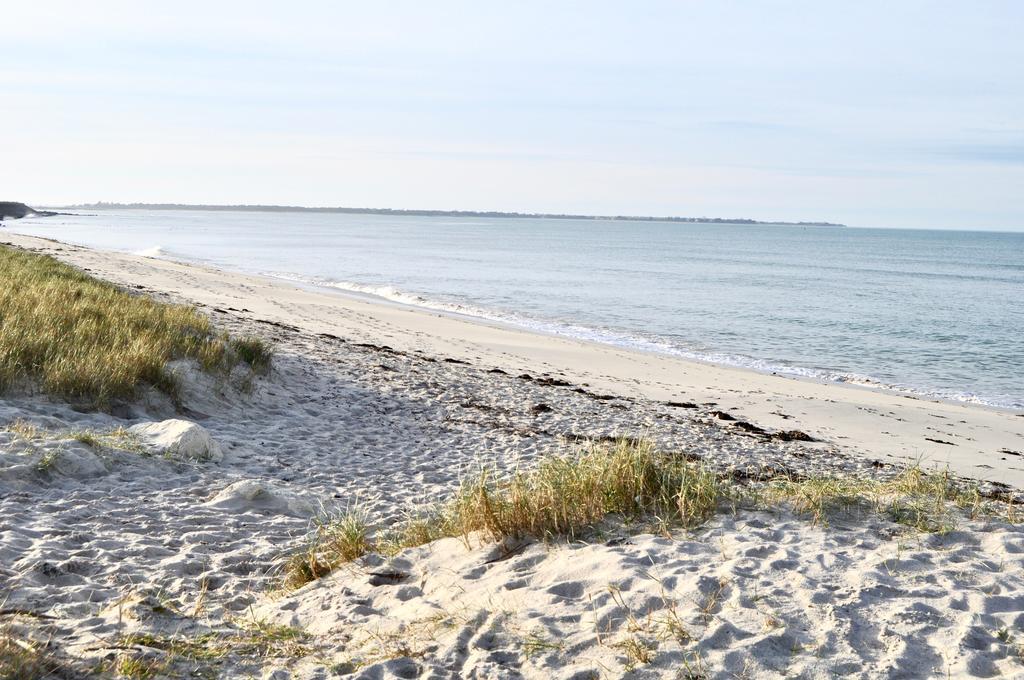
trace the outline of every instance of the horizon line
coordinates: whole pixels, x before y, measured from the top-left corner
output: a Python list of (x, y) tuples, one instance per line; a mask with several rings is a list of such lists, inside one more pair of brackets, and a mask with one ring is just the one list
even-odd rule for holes
[(505, 211), (376, 208), (364, 207), (319, 207), (259, 204), (193, 204), (171, 203), (124, 203), (101, 201), (51, 207), (62, 209), (129, 209), (239, 211), (266, 212), (309, 212), (351, 214), (372, 214), (402, 216), (477, 217), (551, 219), (609, 221), (644, 221), (690, 223), (770, 225), (832, 227), (848, 227), (844, 224), (821, 221), (797, 221), (761, 220), (746, 218), (624, 215), (606, 215)]

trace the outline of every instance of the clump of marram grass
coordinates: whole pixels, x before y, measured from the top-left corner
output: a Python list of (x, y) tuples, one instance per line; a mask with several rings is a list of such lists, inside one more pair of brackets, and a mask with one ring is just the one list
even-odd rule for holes
[(140, 386), (151, 386), (176, 397), (179, 385), (166, 365), (176, 359), (195, 359), (205, 370), (228, 372), (243, 360), (259, 373), (268, 370), (272, 350), (265, 342), (254, 338), (232, 339), (214, 332), (208, 319), (192, 307), (161, 303), (142, 295), (134, 295), (47, 256), (0, 246), (0, 392), (25, 382), (37, 384), (48, 394), (90, 402), (102, 408), (113, 400), (134, 398)]
[(20, 418), (18, 418), (8, 424), (4, 429), (14, 434), (19, 438), (27, 440), (38, 439), (41, 435), (42, 429), (30, 422)]
[(655, 517), (668, 524), (689, 527), (699, 525), (715, 512), (726, 490), (720, 477), (703, 465), (656, 451), (650, 442), (621, 440), (610, 448), (599, 445), (592, 446), (576, 456), (553, 456), (542, 459), (535, 468), (504, 478), (497, 477), (493, 470), (485, 469), (465, 480), (455, 497), (439, 512), (438, 519), (448, 535), (468, 537), (478, 533), (496, 541), (524, 536), (573, 538), (590, 530), (610, 515), (622, 515), (630, 518)]
[(412, 517), (370, 541), (365, 513), (352, 511), (318, 521), (308, 543), (288, 558), (284, 566), (283, 586), (296, 588), (329, 573), (339, 565), (373, 551), (391, 553), (446, 537), (469, 538), (474, 535), (495, 541), (526, 536), (545, 538), (574, 537), (585, 533), (612, 515), (654, 519), (677, 526), (694, 527), (709, 518), (722, 500), (725, 487), (717, 475), (698, 464), (657, 452), (651, 443), (622, 440), (612, 447), (596, 444), (576, 456), (552, 456), (542, 459), (534, 468), (502, 478), (492, 469), (483, 467), (465, 479), (453, 498), (433, 511)]
[(955, 526), (954, 507), (965, 510), (971, 518), (981, 514), (998, 514), (1012, 520), (1014, 515), (1012, 507), (1004, 504), (996, 508), (990, 503), (986, 504), (976, 484), (957, 483), (947, 470), (927, 471), (916, 463), (890, 479), (837, 478), (779, 479), (771, 481), (755, 491), (754, 495), (761, 504), (768, 505), (788, 504), (798, 514), (809, 515), (815, 523), (825, 523), (830, 514), (859, 509), (884, 515), (896, 522), (923, 532), (933, 533), (949, 531)]
[(272, 346), (267, 342), (255, 336), (247, 336), (245, 337), (234, 337), (229, 340), (228, 346), (237, 358), (250, 366), (255, 373), (265, 375), (271, 367), (273, 352)]
[[(83, 430), (73, 430), (67, 433), (70, 438), (93, 448), (101, 448), (132, 452), (142, 454), (148, 454), (147, 450), (140, 441), (138, 436), (123, 427), (117, 427), (106, 431), (87, 429)], [(63, 433), (58, 432), (54, 436), (62, 436)]]
[(48, 430), (21, 419), (16, 419), (0, 429), (0, 432), (6, 431), (15, 434), (17, 439), (29, 441), (37, 441), (71, 439), (95, 449), (110, 449), (144, 454), (148, 451), (141, 443), (138, 437), (126, 428), (121, 426), (108, 430), (81, 429), (63, 430)]
[(314, 528), (304, 547), (289, 556), (283, 568), (283, 586), (290, 589), (298, 587), (328, 574), (341, 564), (352, 561), (372, 550), (372, 545), (368, 535), (368, 525), (365, 514), (360, 508), (353, 508), (339, 514), (326, 514), (314, 520)]
[(79, 677), (54, 652), (49, 645), (18, 634), (11, 624), (0, 626), (0, 677), (4, 680), (35, 680), (39, 678)]
[(258, 664), (266, 659), (276, 658), (291, 659), (305, 657), (313, 652), (310, 635), (300, 629), (258, 621), (249, 626), (195, 634), (160, 635), (144, 633), (124, 635), (117, 640), (116, 647), (125, 651), (101, 669), (129, 678), (182, 677), (186, 670), (189, 677), (213, 677), (226, 661)]
[(833, 513), (862, 511), (879, 514), (920, 532), (945, 532), (955, 525), (954, 509), (965, 510), (971, 518), (984, 513), (1017, 521), (1013, 506), (1002, 502), (985, 502), (977, 486), (955, 481), (948, 471), (926, 471), (917, 464), (890, 478), (824, 477), (798, 479), (781, 476), (766, 481), (743, 484), (734, 476), (655, 449), (651, 442), (622, 439), (612, 445), (596, 443), (574, 455), (544, 457), (529, 469), (501, 477), (493, 468), (484, 467), (465, 478), (456, 493), (447, 501), (379, 533), (371, 540), (365, 512), (351, 511), (319, 521), (306, 547), (289, 557), (284, 569), (284, 586), (293, 589), (327, 574), (339, 566), (370, 552), (390, 554), (448, 537), (461, 537), (468, 542), (471, 536), (498, 542), (528, 536), (544, 539), (581, 537), (599, 526), (611, 516), (638, 521), (638, 526), (697, 528), (721, 508), (769, 509), (783, 507), (825, 525)]

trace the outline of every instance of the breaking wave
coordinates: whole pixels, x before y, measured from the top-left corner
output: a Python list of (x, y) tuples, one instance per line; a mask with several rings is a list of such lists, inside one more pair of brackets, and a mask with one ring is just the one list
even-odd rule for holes
[(689, 347), (662, 337), (561, 321), (545, 320), (510, 312), (489, 309), (464, 302), (431, 298), (420, 294), (403, 291), (391, 285), (375, 285), (333, 280), (308, 278), (286, 273), (273, 272), (265, 274), (277, 278), (409, 306), (499, 323), (535, 332), (675, 357), (705, 363), (741, 368), (759, 372), (822, 382), (837, 383), (891, 391), (932, 399), (940, 399), (1010, 409), (1024, 409), (1024, 403), (1007, 396), (999, 398), (984, 397), (970, 392), (923, 388), (878, 380), (869, 376), (771, 361), (743, 355)]

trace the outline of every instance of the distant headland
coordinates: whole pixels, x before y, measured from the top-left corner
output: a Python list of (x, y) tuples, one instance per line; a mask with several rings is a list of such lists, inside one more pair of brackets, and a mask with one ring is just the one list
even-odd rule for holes
[(64, 206), (68, 209), (100, 210), (111, 209), (234, 211), (272, 212), (299, 212), (444, 217), (469, 218), (479, 217), (494, 218), (517, 218), (628, 221), (761, 225), (806, 226), (811, 227), (844, 227), (845, 225), (827, 222), (795, 222), (763, 221), (755, 219), (661, 216), (594, 215), (481, 211), (369, 208), (284, 206), (274, 205), (205, 205), (96, 202), (96, 203)]
[(11, 219), (20, 219), (29, 216), (50, 216), (58, 214), (53, 212), (45, 211), (37, 211), (23, 203), (15, 202), (0, 202), (0, 221)]

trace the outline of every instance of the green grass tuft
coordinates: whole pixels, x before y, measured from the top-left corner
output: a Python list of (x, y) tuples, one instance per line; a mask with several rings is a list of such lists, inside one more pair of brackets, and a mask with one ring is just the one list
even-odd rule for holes
[(315, 520), (315, 527), (307, 543), (299, 550), (290, 555), (284, 566), (283, 587), (293, 589), (326, 575), (339, 565), (354, 560), (370, 551), (372, 546), (368, 536), (368, 526), (365, 514), (360, 509), (356, 508), (337, 515), (325, 515)]
[(267, 372), (272, 352), (268, 344), (255, 338), (233, 339), (215, 334), (208, 319), (192, 307), (160, 303), (142, 295), (132, 295), (107, 282), (101, 281), (53, 258), (0, 245), (0, 392), (26, 382), (38, 384), (46, 393), (66, 398), (88, 401), (101, 409), (115, 399), (133, 399), (141, 386), (152, 386), (176, 397), (179, 385), (165, 366), (175, 359), (195, 359), (207, 370), (229, 371), (242, 360), (258, 372)]
[(724, 487), (717, 475), (699, 464), (657, 452), (651, 443), (621, 440), (612, 446), (594, 445), (575, 456), (553, 456), (542, 459), (534, 469), (504, 478), (498, 477), (493, 470), (485, 469), (465, 480), (454, 499), (441, 509), (438, 519), (449, 535), (467, 536), (479, 532), (496, 541), (529, 535), (544, 538), (565, 536), (571, 538), (586, 532), (612, 514), (632, 518), (655, 517), (678, 526), (696, 526), (712, 515), (723, 498)]
[(526, 536), (546, 538), (573, 537), (587, 532), (613, 514), (639, 519), (656, 517), (678, 526), (693, 527), (710, 518), (722, 500), (726, 488), (715, 474), (697, 464), (657, 452), (649, 442), (622, 440), (613, 445), (595, 444), (578, 455), (546, 457), (534, 469), (500, 478), (492, 468), (482, 468), (465, 480), (452, 499), (428, 513), (413, 516), (371, 541), (364, 513), (351, 511), (318, 523), (307, 545), (289, 557), (284, 566), (283, 586), (293, 589), (331, 572), (335, 567), (372, 551), (391, 553), (446, 537), (482, 536), (495, 541)]
[(891, 479), (867, 479), (854, 477), (794, 479), (782, 478), (744, 484), (731, 475), (718, 472), (680, 456), (657, 451), (650, 442), (623, 439), (613, 444), (595, 443), (575, 455), (542, 457), (533, 468), (504, 476), (485, 466), (466, 478), (450, 500), (379, 533), (371, 541), (364, 513), (346, 513), (319, 523), (308, 544), (285, 563), (284, 586), (297, 587), (325, 575), (342, 564), (370, 552), (391, 554), (447, 537), (478, 537), (494, 541), (532, 537), (544, 539), (581, 537), (588, 534), (612, 516), (635, 523), (637, 527), (694, 528), (708, 520), (716, 511), (740, 506), (764, 509), (784, 507), (824, 525), (836, 513), (857, 511), (877, 514), (922, 532), (946, 532), (955, 526), (956, 510), (967, 510), (972, 517), (982, 513), (1017, 521), (1013, 505), (997, 502), (984, 503), (977, 487), (956, 482), (947, 471), (929, 472), (913, 465)]
[[(982, 512), (991, 512), (992, 508), (986, 508), (977, 485), (957, 484), (948, 471), (926, 471), (919, 465), (912, 465), (891, 479), (831, 478), (813, 478), (801, 480), (774, 480), (756, 492), (761, 502), (768, 505), (784, 503), (789, 504), (796, 513), (810, 515), (816, 523), (826, 523), (829, 515), (860, 509), (885, 515), (894, 521), (922, 532), (933, 533), (947, 532), (955, 527), (954, 507), (964, 510), (972, 517)], [(1010, 518), (1013, 509), (1005, 506), (1005, 514)]]
[(0, 677), (4, 680), (35, 680), (41, 678), (53, 678), (80, 677), (57, 657), (47, 645), (18, 635), (10, 625), (5, 625), (0, 628)]
[(161, 635), (145, 633), (125, 635), (118, 639), (115, 646), (125, 651), (103, 669), (124, 677), (135, 678), (220, 677), (225, 663), (230, 660), (246, 665), (259, 666), (265, 659), (295, 659), (305, 657), (313, 652), (310, 635), (297, 628), (256, 621), (249, 626), (227, 630), (192, 634)]
[(229, 342), (229, 347), (239, 359), (249, 365), (254, 372), (261, 375), (265, 375), (271, 367), (273, 352), (272, 346), (267, 342), (255, 336), (240, 337), (232, 338)]

